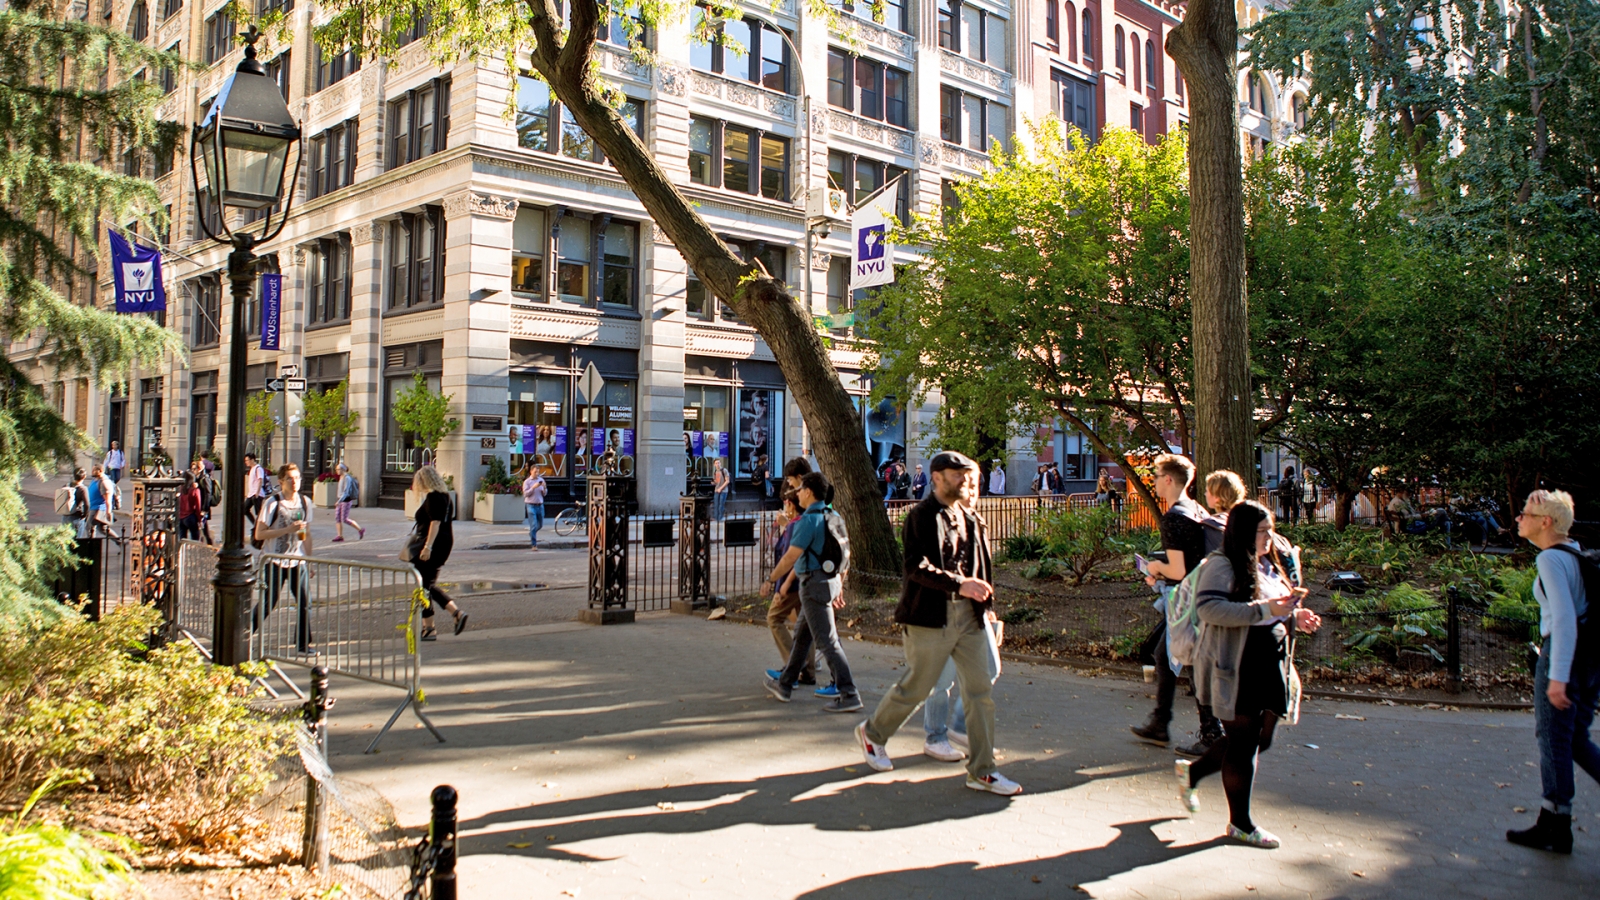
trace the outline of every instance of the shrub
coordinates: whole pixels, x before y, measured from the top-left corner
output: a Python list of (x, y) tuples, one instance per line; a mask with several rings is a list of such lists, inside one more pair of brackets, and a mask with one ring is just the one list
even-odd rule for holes
[(231, 670), (210, 665), (186, 642), (148, 651), (143, 641), (159, 623), (159, 614), (151, 607), (135, 606), (116, 609), (98, 623), (75, 619), (31, 636), (0, 635), (0, 792), (8, 793), (54, 769), (87, 769), (114, 800), (149, 802), (146, 818), (162, 842), (209, 845), (237, 833), (256, 798), (272, 780), (272, 764), (290, 748), (291, 727), (250, 709), (247, 702), (255, 693), (247, 678)]
[(1530, 640), (1537, 640), (1541, 612), (1532, 590), (1537, 577), (1537, 569), (1531, 566), (1524, 569), (1509, 569), (1498, 574), (1494, 589), (1488, 593), (1488, 605), (1483, 616), (1484, 628), (1525, 637)]
[(42, 798), (59, 787), (91, 780), (91, 774), (85, 771), (52, 773), (29, 797), (8, 827), (0, 828), (0, 896), (12, 900), (78, 900), (122, 895), (122, 888), (134, 886), (129, 865), (123, 858), (96, 845), (90, 839), (97, 839), (117, 845), (125, 851), (133, 849), (128, 841), (105, 833), (85, 833), (49, 823), (22, 824)]
[(1029, 531), (1005, 538), (1002, 543), (1000, 558), (1004, 560), (1014, 560), (1018, 561), (1037, 560), (1043, 556), (1045, 548), (1044, 541), (1041, 535), (1033, 531)]
[(1037, 514), (1036, 529), (1043, 542), (1045, 556), (1059, 561), (1072, 574), (1075, 584), (1081, 584), (1094, 568), (1124, 553), (1123, 546), (1115, 539), (1120, 520), (1119, 514), (1107, 505), (1087, 508), (1070, 508), (1046, 510)]
[(1428, 591), (1417, 589), (1409, 583), (1402, 583), (1382, 594), (1350, 596), (1335, 592), (1333, 600), (1334, 611), (1351, 619), (1349, 632), (1343, 646), (1354, 651), (1374, 652), (1384, 649), (1397, 653), (1402, 650), (1423, 649), (1440, 662), (1445, 658), (1426, 641), (1445, 639), (1446, 612), (1435, 595)]
[(497, 456), (491, 458), (480, 481), (477, 492), (478, 496), (521, 494), (521, 484), (509, 473), (503, 460)]

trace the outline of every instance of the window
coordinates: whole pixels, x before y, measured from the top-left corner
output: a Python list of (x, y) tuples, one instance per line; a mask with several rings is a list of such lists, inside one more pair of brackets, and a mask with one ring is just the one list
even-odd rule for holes
[(208, 65), (214, 64), (224, 57), (232, 48), (235, 37), (235, 23), (226, 7), (205, 21), (203, 62)]
[(285, 51), (266, 64), (266, 74), (276, 82), (285, 101), (289, 100), (290, 80), (292, 73), (290, 51)]
[(1254, 72), (1250, 72), (1246, 74), (1247, 86), (1247, 97), (1248, 107), (1264, 117), (1267, 115), (1266, 104), (1266, 91), (1260, 75)]
[[(724, 237), (725, 243), (745, 262), (759, 262), (771, 276), (781, 281), (788, 280), (787, 248), (762, 241), (742, 240)], [(691, 269), (686, 284), (686, 312), (691, 315), (707, 319), (713, 318), (713, 307), (718, 311), (714, 315), (723, 321), (740, 322), (740, 318), (724, 298), (714, 296)]]
[(692, 183), (724, 188), (777, 200), (788, 200), (790, 138), (693, 115), (690, 120), (689, 155), (690, 179)]
[(1183, 102), (1185, 91), (1184, 78), (1181, 69), (1174, 65), (1173, 73), (1174, 75), (1174, 86), (1175, 94), (1180, 103)]
[(941, 205), (942, 217), (945, 224), (951, 224), (959, 217), (961, 204), (960, 197), (956, 189), (956, 182), (946, 179), (941, 181)]
[(1096, 55), (1095, 49), (1096, 45), (1092, 13), (1086, 8), (1083, 12), (1081, 18), (1081, 34), (1080, 47), (1083, 65), (1091, 68)]
[[(159, 83), (163, 94), (169, 94), (177, 88), (177, 73), (173, 67), (168, 66), (162, 68), (159, 79)], [(179, 55), (181, 42), (176, 42), (166, 49), (166, 54)]]
[[(906, 0), (885, 0), (882, 4), (882, 25), (904, 33), (908, 30), (907, 5)], [(874, 4), (869, 0), (830, 0), (830, 4), (841, 11), (869, 21), (876, 22)]]
[(431, 29), (431, 22), (427, 13), (414, 8), (408, 22), (395, 22), (398, 32), (396, 36), (396, 47), (404, 47), (427, 36)]
[[(556, 99), (546, 83), (533, 76), (519, 76), (517, 94), (517, 128), (519, 145), (525, 148), (598, 163), (605, 162), (605, 157), (598, 145), (578, 124), (567, 109)], [(643, 139), (644, 101), (629, 98), (617, 112), (624, 121)]]
[(164, 0), (162, 8), (162, 13), (163, 21), (177, 14), (183, 7), (183, 0)]
[(829, 103), (836, 107), (857, 112), (864, 117), (886, 122), (901, 127), (909, 127), (909, 73), (864, 57), (854, 57), (839, 48), (829, 48)]
[(959, 51), (958, 41), (957, 14), (958, 0), (938, 0), (937, 14), (938, 26), (938, 44), (942, 48), (954, 51)]
[(1002, 104), (949, 87), (941, 87), (941, 138), (951, 143), (960, 144), (981, 152), (988, 152), (993, 141), (998, 141), (1004, 146), (1009, 136), (1008, 124), (1008, 108)]
[(203, 190), (196, 197), (192, 236), (192, 240), (206, 240), (207, 236), (203, 226), (209, 226), (212, 234), (221, 235), (221, 223), (220, 206), (211, 201), (209, 193)]
[(600, 299), (603, 304), (631, 308), (635, 307), (638, 263), (638, 227), (633, 223), (612, 221), (600, 232), (601, 246)]
[(615, 10), (610, 8), (613, 4), (601, 3), (600, 8), (596, 39), (600, 42), (612, 44), (621, 47), (630, 47), (630, 29), (636, 37), (632, 39), (642, 46), (647, 46), (647, 36), (646, 27), (640, 6), (636, 3), (623, 10), (621, 2), (614, 3)]
[(342, 52), (330, 55), (322, 47), (320, 43), (315, 43), (316, 66), (314, 90), (319, 91), (340, 81), (359, 70), (361, 66), (361, 57), (352, 49), (347, 49)]
[[(1064, 3), (1065, 20), (1062, 24), (1062, 29), (1065, 33), (1066, 37), (1068, 59), (1073, 62), (1078, 62), (1078, 37), (1076, 29), (1077, 20), (1075, 6), (1070, 2)], [(1059, 40), (1056, 47), (1059, 51)]]
[[(852, 205), (856, 207), (890, 182), (906, 174), (906, 170), (878, 161), (841, 151), (834, 151), (829, 154), (829, 181), (834, 188), (845, 191)], [(905, 225), (910, 223), (909, 215), (911, 186), (909, 179), (903, 179), (897, 197), (896, 214)]]
[(590, 268), (593, 253), (591, 223), (588, 218), (572, 215), (563, 215), (559, 221), (556, 243), (558, 252), (556, 290), (560, 299), (571, 303), (587, 304), (590, 296)]
[(294, 0), (261, 0), (259, 15), (266, 16), (271, 14), (278, 13), (286, 15), (294, 10)]
[[(709, 42), (691, 41), (691, 67), (753, 82), (770, 89), (790, 93), (789, 71), (793, 62), (785, 36), (772, 27), (754, 19), (737, 19), (720, 23), (713, 30), (714, 38)], [(693, 13), (695, 30), (700, 30), (707, 14), (704, 7), (696, 6)]]
[(1154, 44), (1147, 38), (1145, 42), (1145, 77), (1149, 87), (1149, 93), (1154, 97), (1160, 95), (1160, 83), (1156, 68)]
[(307, 325), (312, 326), (347, 321), (351, 313), (351, 241), (348, 234), (340, 233), (317, 241), (308, 259), (308, 302)]
[(1133, 85), (1135, 91), (1143, 91), (1142, 70), (1139, 52), (1139, 39), (1137, 33), (1130, 33), (1129, 41), (1132, 51)]
[(388, 309), (397, 310), (434, 306), (442, 303), (444, 242), (445, 226), (441, 210), (437, 207), (425, 207), (422, 212), (405, 214), (390, 224), (388, 244), (390, 265), (388, 291)]
[(1292, 122), (1297, 130), (1304, 130), (1307, 122), (1307, 106), (1305, 94), (1295, 93), (1291, 99)]
[(405, 94), (389, 104), (390, 135), (387, 168), (393, 169), (445, 149), (449, 127), (450, 79), (446, 77), (433, 80)]
[(130, 13), (128, 31), (133, 40), (142, 41), (148, 38), (149, 32), (149, 12), (146, 0), (137, 0)]
[(1130, 103), (1130, 128), (1137, 133), (1144, 134), (1144, 107), (1136, 103)]
[(1252, 134), (1248, 136), (1248, 157), (1244, 162), (1252, 163), (1265, 158), (1270, 154), (1271, 141)]
[(213, 449), (217, 428), (218, 371), (195, 372), (192, 377), (190, 438), (191, 442), (191, 454), (197, 454), (202, 451)]
[(358, 119), (352, 118), (312, 138), (310, 142), (308, 197), (315, 198), (347, 186), (353, 183), (358, 141)]
[(1115, 49), (1114, 53), (1115, 67), (1120, 71), (1126, 71), (1126, 58), (1125, 35), (1123, 27), (1119, 24), (1114, 28), (1115, 42)]
[(543, 300), (546, 250), (546, 212), (542, 209), (519, 206), (513, 228), (512, 288), (515, 293), (528, 294)]
[(1054, 49), (1060, 50), (1060, 37), (1059, 8), (1055, 0), (1045, 0), (1045, 32), (1046, 38)]
[(998, 67), (1004, 67), (1006, 63), (1006, 20), (973, 6), (962, 5), (958, 0), (942, 0), (938, 9), (940, 46), (974, 60), (983, 61)]
[(1092, 84), (1059, 71), (1053, 71), (1051, 76), (1052, 86), (1052, 112), (1065, 123), (1074, 126), (1091, 142), (1097, 137), (1094, 119), (1095, 104), (1094, 88)]
[(197, 348), (217, 346), (220, 340), (221, 274), (212, 274), (189, 280), (188, 285), (190, 296), (193, 302), (191, 336), (192, 346)]

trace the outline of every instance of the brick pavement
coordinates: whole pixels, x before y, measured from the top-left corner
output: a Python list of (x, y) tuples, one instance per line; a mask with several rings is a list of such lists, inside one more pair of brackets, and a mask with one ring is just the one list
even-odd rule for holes
[[(425, 677), (431, 715), (450, 740), (441, 746), (403, 718), (378, 755), (362, 756), (359, 749), (392, 707), (392, 691), (336, 678), (332, 761), (337, 772), (379, 787), (409, 826), (425, 822), (429, 789), (445, 781), (461, 790), (463, 897), (1184, 897), (1524, 897), (1542, 890), (1566, 897), (1595, 896), (1600, 792), (1580, 775), (1576, 853), (1564, 859), (1507, 845), (1502, 830), (1528, 823), (1539, 798), (1531, 715), (1515, 712), (1426, 710), (1329, 701), (1310, 703), (1299, 726), (1281, 730), (1257, 780), (1257, 820), (1286, 839), (1283, 850), (1259, 851), (1220, 840), (1227, 813), (1218, 778), (1202, 787), (1203, 812), (1191, 818), (1182, 811), (1173, 788), (1170, 753), (1133, 742), (1126, 731), (1150, 706), (1144, 684), (1011, 663), (996, 689), (1003, 770), (1028, 789), (1015, 799), (964, 790), (961, 767), (921, 758), (919, 717), (889, 744), (898, 769), (877, 775), (863, 765), (849, 733), (861, 716), (827, 716), (810, 697), (784, 706), (764, 695), (757, 677), (776, 655), (765, 629), (653, 613), (632, 626), (593, 628), (568, 623), (473, 631), (426, 646)], [(898, 674), (898, 648), (847, 641), (847, 650), (870, 705)]]

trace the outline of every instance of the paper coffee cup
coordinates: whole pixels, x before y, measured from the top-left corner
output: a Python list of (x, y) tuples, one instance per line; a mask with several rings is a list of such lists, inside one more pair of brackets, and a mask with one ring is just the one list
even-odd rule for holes
[(1144, 683), (1153, 683), (1156, 679), (1156, 667), (1153, 665), (1145, 665), (1142, 667)]

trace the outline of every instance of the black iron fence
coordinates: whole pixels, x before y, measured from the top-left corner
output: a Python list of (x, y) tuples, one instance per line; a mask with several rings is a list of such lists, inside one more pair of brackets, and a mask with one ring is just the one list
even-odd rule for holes
[(77, 538), (75, 544), (75, 554), (79, 562), (78, 567), (61, 572), (52, 586), (52, 593), (63, 603), (75, 606), (82, 605), (86, 615), (97, 620), (101, 614), (125, 603), (136, 602), (134, 568), (128, 539), (124, 536), (125, 528), (118, 527), (113, 537)]

